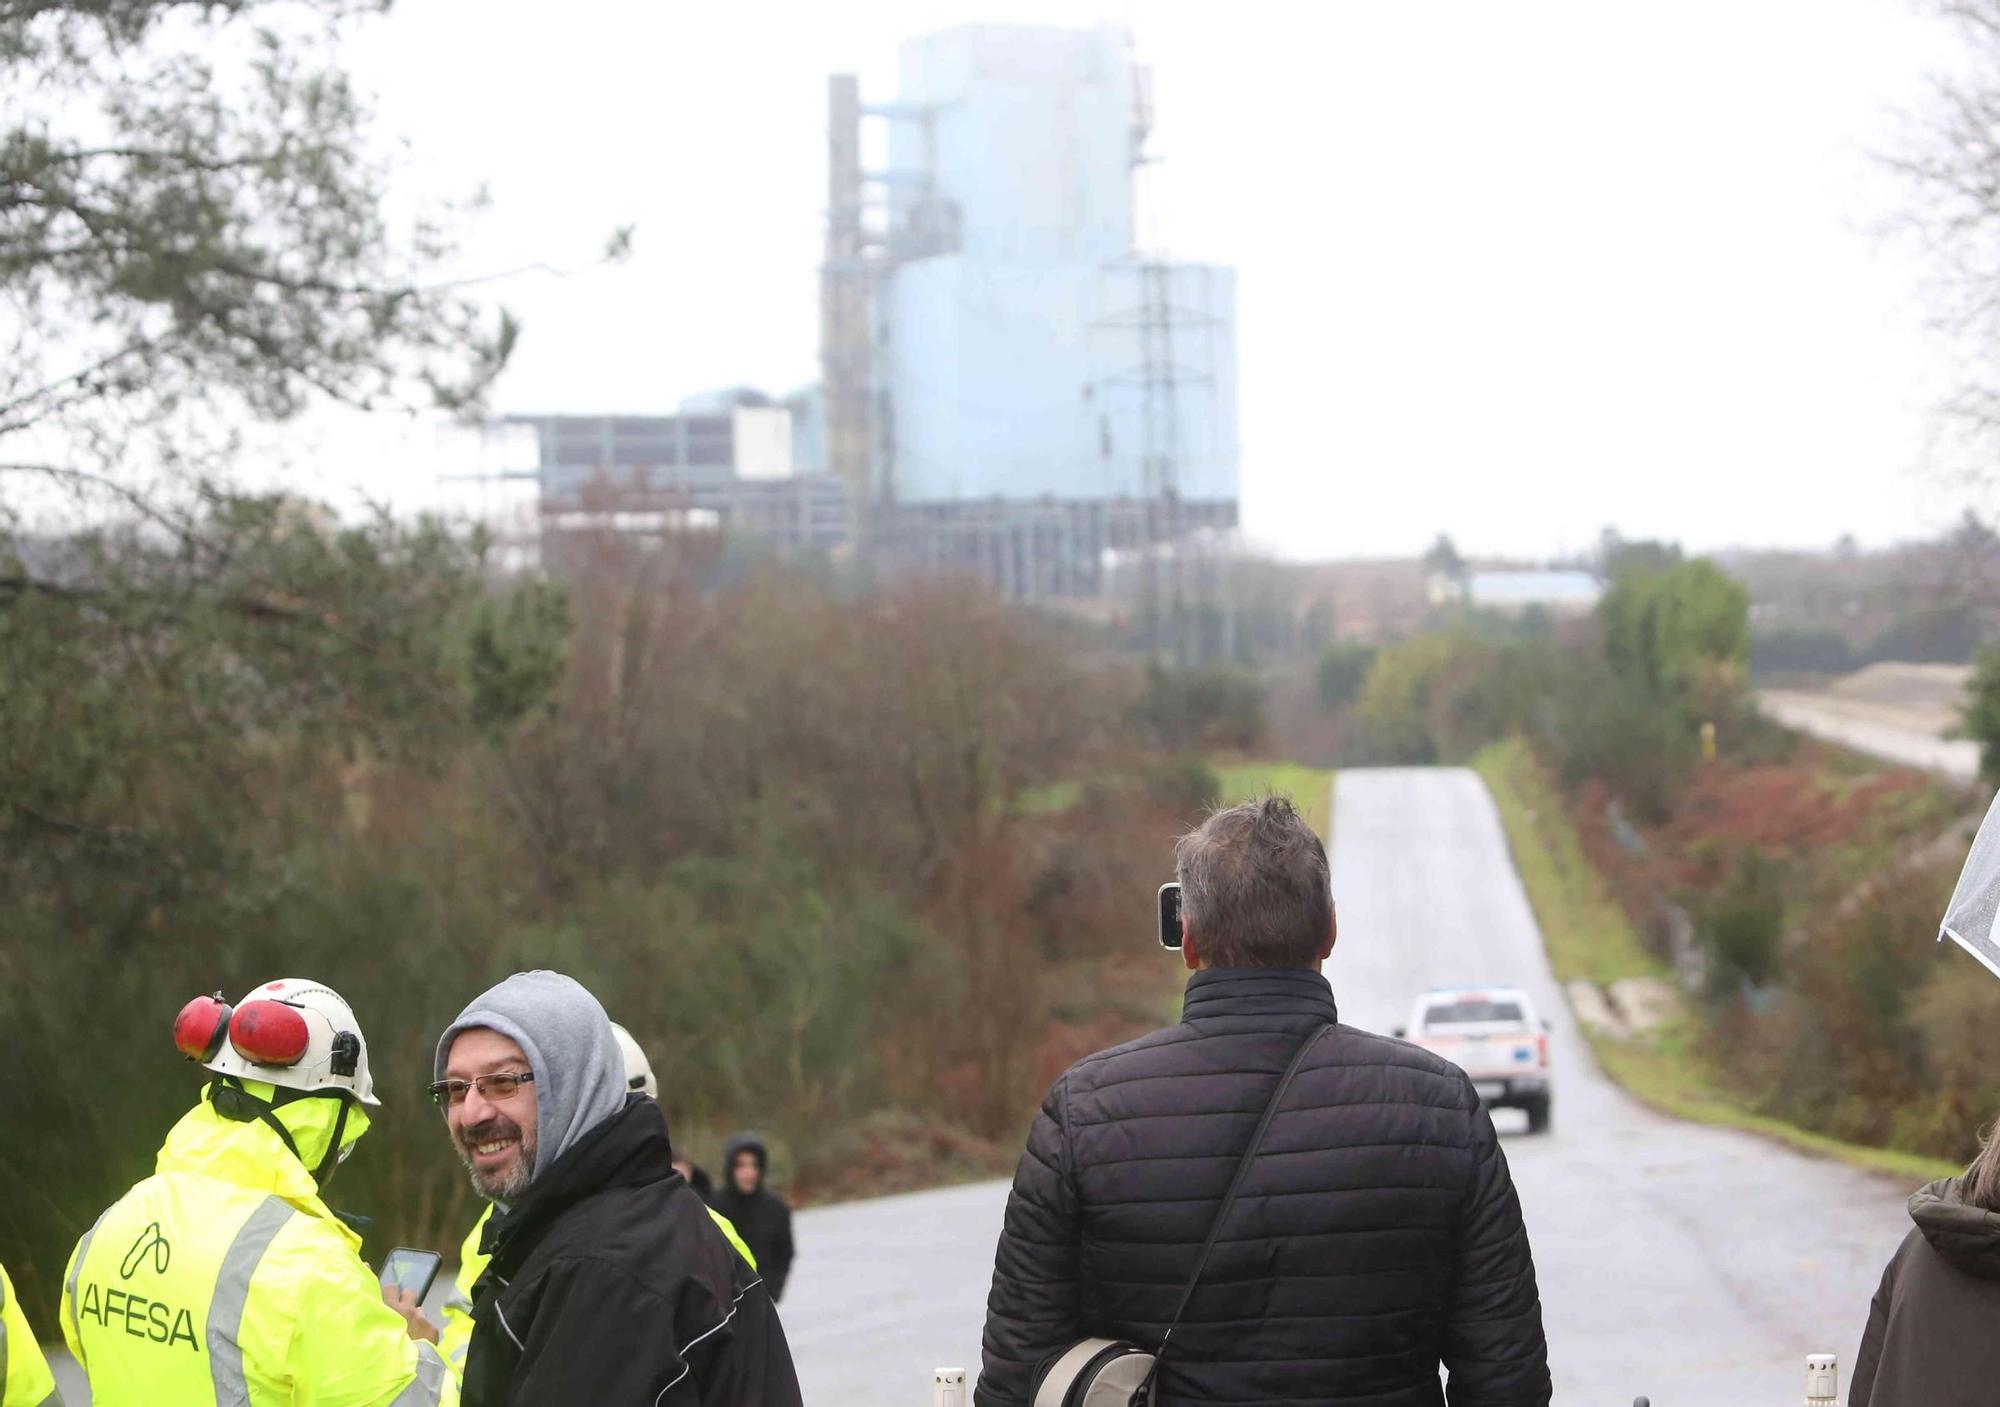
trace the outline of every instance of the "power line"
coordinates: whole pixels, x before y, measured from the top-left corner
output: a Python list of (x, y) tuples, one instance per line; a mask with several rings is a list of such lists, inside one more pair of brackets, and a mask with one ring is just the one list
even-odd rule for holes
[(1179, 361), (1179, 340), (1220, 323), (1214, 315), (1179, 304), (1174, 296), (1176, 265), (1156, 256), (1128, 264), (1138, 279), (1137, 305), (1095, 322), (1097, 328), (1135, 332), (1139, 362), (1106, 376), (1100, 385), (1135, 387), (1141, 395), (1141, 494), (1145, 504), (1143, 576), (1148, 648), (1157, 655), (1168, 652), (1167, 631), (1171, 624), (1171, 653), (1176, 664), (1186, 664), (1191, 654), (1181, 554), (1184, 531), (1180, 488), (1182, 457), (1180, 409), (1183, 388), (1213, 384), (1213, 374)]

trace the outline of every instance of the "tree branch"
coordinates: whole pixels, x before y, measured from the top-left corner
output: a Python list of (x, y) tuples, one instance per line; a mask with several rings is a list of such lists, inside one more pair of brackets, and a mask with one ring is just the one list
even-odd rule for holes
[[(22, 573), (0, 575), (0, 593), (15, 597), (30, 595), (75, 602), (101, 602), (119, 595), (132, 599), (155, 601), (170, 599), (164, 592), (138, 590), (113, 593), (100, 586), (56, 582)], [(334, 623), (321, 615), (268, 599), (238, 595), (219, 599), (223, 608), (244, 617), (266, 621), (299, 622), (321, 625)]]

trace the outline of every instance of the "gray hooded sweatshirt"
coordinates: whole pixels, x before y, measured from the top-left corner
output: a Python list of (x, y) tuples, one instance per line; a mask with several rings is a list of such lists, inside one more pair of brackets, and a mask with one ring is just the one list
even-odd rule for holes
[(621, 1111), (627, 1096), (623, 1058), (604, 1009), (586, 988), (567, 976), (552, 971), (538, 970), (514, 974), (472, 1001), (443, 1033), (435, 1053), (434, 1079), (443, 1079), (452, 1044), (459, 1034), (470, 1029), (491, 1029), (519, 1044), (535, 1077), (532, 1085), (537, 1111), (537, 1151), (532, 1176), (537, 1178), (593, 1128)]

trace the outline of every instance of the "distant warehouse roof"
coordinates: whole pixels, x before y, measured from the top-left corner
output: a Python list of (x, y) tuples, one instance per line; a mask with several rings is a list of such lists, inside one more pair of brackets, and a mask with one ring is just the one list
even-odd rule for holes
[(1466, 602), (1476, 607), (1515, 612), (1537, 606), (1558, 613), (1584, 613), (1594, 608), (1604, 588), (1595, 576), (1585, 571), (1546, 570), (1474, 570), (1466, 576), (1464, 590)]

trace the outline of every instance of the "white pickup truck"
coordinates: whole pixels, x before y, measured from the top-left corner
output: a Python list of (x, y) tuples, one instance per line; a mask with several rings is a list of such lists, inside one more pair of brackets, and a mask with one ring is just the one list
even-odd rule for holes
[(1547, 1024), (1538, 1017), (1527, 994), (1514, 988), (1483, 987), (1433, 990), (1417, 997), (1407, 1028), (1399, 1028), (1396, 1034), (1459, 1065), (1469, 1075), (1482, 1102), (1489, 1108), (1519, 1108), (1527, 1113), (1530, 1133), (1546, 1132), (1551, 1126), (1552, 1101)]

